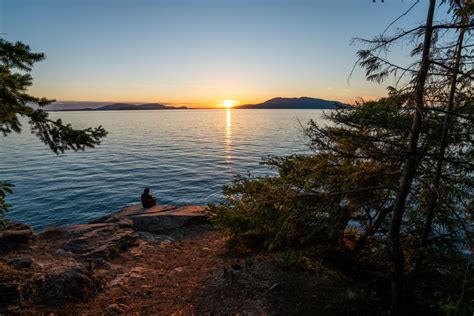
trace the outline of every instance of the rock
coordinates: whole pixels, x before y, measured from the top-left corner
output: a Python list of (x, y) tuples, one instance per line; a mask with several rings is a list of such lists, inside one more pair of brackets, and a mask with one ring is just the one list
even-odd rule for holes
[(66, 241), (63, 246), (64, 250), (88, 259), (98, 263), (103, 261), (107, 261), (136, 244), (138, 237), (137, 233), (128, 228), (120, 228), (117, 224), (95, 224), (75, 225), (67, 228), (67, 236), (65, 238)]
[(18, 306), (20, 302), (20, 293), (18, 287), (12, 282), (0, 282), (0, 308), (4, 309), (5, 308), (12, 306)]
[(48, 273), (36, 281), (36, 294), (35, 299), (36, 303), (50, 306), (54, 305), (63, 304), (67, 302), (74, 301), (84, 300), (90, 297), (101, 289), (99, 280), (92, 276), (91, 273), (81, 266), (74, 266), (72, 267), (60, 267)]
[(140, 207), (142, 205), (133, 205), (126, 207), (119, 211), (102, 217), (94, 220), (90, 222), (90, 224), (101, 223), (116, 223), (123, 220), (123, 219), (127, 219), (135, 215), (146, 213), (151, 211), (156, 212), (164, 212), (176, 209), (174, 206), (170, 206), (158, 205), (148, 209)]
[[(38, 305), (59, 307), (64, 304), (86, 300), (92, 297), (105, 286), (111, 287), (127, 282), (140, 284), (147, 278), (149, 271), (140, 267), (135, 267), (124, 274), (111, 259), (135, 246), (127, 255), (134, 257), (143, 257), (146, 249), (157, 247), (153, 243), (158, 243), (160, 248), (166, 248), (166, 252), (179, 251), (179, 242), (165, 233), (185, 227), (194, 226), (186, 229), (187, 232), (201, 229), (201, 223), (207, 223), (206, 207), (198, 206), (158, 206), (148, 209), (143, 209), (138, 206), (132, 206), (88, 224), (49, 228), (37, 237), (29, 226), (18, 224), (11, 225), (0, 232), (0, 314), (6, 311), (20, 310), (24, 307)], [(126, 312), (130, 309), (119, 300), (104, 309), (105, 314), (112, 315)], [(144, 287), (140, 290), (147, 295), (152, 295), (152, 289)], [(186, 271), (183, 267), (178, 267), (172, 272), (177, 273)], [(104, 283), (108, 279), (108, 285)]]
[(121, 228), (132, 228), (133, 226), (133, 221), (129, 219), (123, 219), (119, 221), (118, 220), (117, 225)]
[(11, 265), (17, 268), (23, 269), (31, 267), (33, 262), (31, 258), (26, 256), (24, 257), (15, 257), (6, 259), (6, 262)]
[(145, 232), (139, 232), (139, 234), (140, 238), (148, 242), (157, 243), (168, 242), (170, 242), (168, 243), (177, 241), (173, 238), (169, 236), (165, 235), (159, 235), (151, 233)]
[(20, 248), (35, 238), (33, 229), (30, 226), (21, 224), (13, 224), (8, 226), (4, 229), (0, 231), (0, 252), (6, 252), (15, 250)]
[(149, 232), (157, 234), (165, 233), (174, 230), (187, 226), (199, 225), (208, 222), (206, 213), (204, 208), (190, 207), (181, 207), (168, 210), (156, 210), (152, 208), (137, 214), (129, 215), (129, 217), (133, 222), (133, 228), (138, 231), (145, 232)]
[(128, 310), (128, 306), (123, 304), (120, 304), (114, 303), (110, 305), (105, 309), (105, 315), (117, 315), (125, 312)]
[(60, 227), (49, 226), (41, 233), (41, 237), (47, 239), (55, 239), (63, 237), (63, 236), (65, 233), (64, 229), (58, 228)]
[(120, 211), (93, 221), (94, 224), (105, 223), (115, 223), (126, 226), (130, 225), (135, 230), (141, 232), (147, 232), (159, 234), (178, 229), (182, 227), (202, 224), (208, 222), (207, 215), (207, 208), (204, 206), (182, 206), (182, 207), (158, 205), (148, 209), (144, 209), (139, 205), (134, 205), (125, 208)]

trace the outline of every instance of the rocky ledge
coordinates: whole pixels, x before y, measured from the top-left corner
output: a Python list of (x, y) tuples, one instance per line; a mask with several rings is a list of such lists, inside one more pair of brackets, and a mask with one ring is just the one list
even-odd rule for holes
[[(98, 219), (89, 223), (58, 228), (50, 228), (37, 235), (29, 226), (21, 224), (13, 224), (0, 232), (0, 294), (0, 312), (9, 312), (20, 311), (31, 304), (43, 306), (60, 306), (61, 304), (86, 300), (102, 290), (113, 277), (115, 273), (115, 268), (110, 261), (141, 242), (155, 243), (168, 242), (179, 237), (179, 232), (184, 226), (187, 233), (191, 227), (201, 227), (207, 223), (206, 207), (202, 206), (156, 206), (146, 210), (138, 206), (129, 206), (120, 211)], [(170, 237), (170, 232), (175, 237)]]

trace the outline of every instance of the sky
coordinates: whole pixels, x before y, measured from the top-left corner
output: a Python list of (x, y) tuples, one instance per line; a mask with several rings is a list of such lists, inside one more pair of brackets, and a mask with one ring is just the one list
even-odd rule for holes
[[(368, 0), (117, 0), (0, 0), (0, 36), (10, 41), (21, 41), (29, 45), (34, 52), (44, 52), (48, 58), (35, 65), (33, 72), (34, 83), (30, 91), (33, 95), (65, 101), (86, 101), (143, 103), (155, 102), (193, 107), (207, 107), (220, 106), (224, 100), (237, 100), (240, 104), (261, 102), (274, 97), (293, 97), (308, 96), (351, 103), (358, 98), (373, 99), (385, 95), (390, 81), (379, 84), (366, 81), (362, 70), (357, 70), (348, 82), (348, 77), (361, 45), (350, 45), (353, 37), (370, 38), (382, 32), (388, 24), (411, 6), (415, 0), (385, 0), (385, 2)], [(394, 26), (408, 28), (425, 19), (428, 1), (422, 0), (415, 8)], [(391, 51), (391, 58), (396, 61), (408, 60), (409, 48), (400, 46)]]

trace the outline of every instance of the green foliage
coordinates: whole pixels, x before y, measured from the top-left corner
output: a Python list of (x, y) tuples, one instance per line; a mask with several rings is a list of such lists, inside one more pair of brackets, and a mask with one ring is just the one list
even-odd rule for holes
[(448, 299), (444, 299), (440, 300), (439, 305), (440, 310), (447, 316), (469, 316), (473, 315), (474, 311), (474, 307), (471, 305), (462, 304), (461, 302), (456, 302), (451, 300), (453, 299), (449, 298)]
[[(384, 249), (383, 237), (388, 229), (390, 214), (401, 175), (402, 163), (408, 143), (412, 111), (410, 107), (405, 106), (409, 100), (406, 96), (399, 95), (365, 103), (348, 110), (341, 109), (327, 113), (328, 125), (320, 126), (310, 120), (305, 130), (312, 154), (269, 158), (263, 162), (278, 171), (278, 175), (273, 177), (239, 177), (230, 185), (224, 188), (224, 199), (221, 203), (210, 205), (210, 216), (216, 227), (225, 233), (229, 240), (235, 242), (261, 241), (262, 245), (268, 250), (283, 249), (291, 252), (315, 247), (345, 252), (354, 258), (354, 263), (361, 274), (367, 273), (385, 282), (389, 267)], [(472, 163), (474, 114), (472, 99), (465, 99), (460, 107), (459, 114), (453, 120), (445, 162), (444, 181), (440, 192), (435, 223), (436, 229), (431, 239), (431, 247), (442, 254), (437, 257), (429, 256), (429, 262), (439, 269), (452, 269), (443, 256), (452, 256), (465, 246), (468, 250), (472, 245), (472, 208), (474, 184), (472, 176)], [(443, 112), (433, 110), (426, 113), (426, 122), (421, 130), (419, 171), (416, 175), (408, 199), (407, 210), (403, 219), (403, 238), (408, 266), (413, 267), (419, 246), (417, 237), (423, 229), (425, 214), (421, 212), (426, 202), (426, 196), (430, 191), (430, 181), (434, 174), (433, 166), (437, 158), (437, 143), (444, 116)], [(286, 259), (309, 269), (312, 261), (292, 255)], [(432, 269), (432, 276), (440, 271)], [(372, 277), (366, 277), (368, 283)]]
[[(284, 248), (288, 246), (300, 246), (312, 244), (315, 240), (331, 244), (339, 244), (343, 235), (343, 231), (350, 217), (350, 211), (348, 207), (335, 202), (340, 199), (338, 195), (312, 193), (320, 184), (319, 180), (327, 175), (329, 160), (323, 155), (310, 157), (296, 156), (269, 159), (265, 163), (279, 170), (279, 177), (255, 178), (237, 178), (233, 184), (224, 188), (225, 201), (218, 205), (210, 205), (211, 218), (217, 226), (227, 233), (229, 238), (264, 238), (266, 248), (273, 249)], [(332, 174), (333, 178), (336, 182), (336, 174)]]
[[(39, 98), (32, 96), (27, 93), (27, 89), (32, 85), (32, 78), (29, 72), (32, 70), (33, 64), (44, 59), (44, 54), (31, 52), (29, 46), (19, 42), (12, 44), (0, 38), (0, 131), (5, 137), (12, 132), (20, 133), (22, 128), (19, 117), (27, 117), (33, 133), (56, 153), (61, 153), (67, 150), (83, 150), (87, 147), (93, 147), (100, 144), (100, 139), (106, 136), (106, 131), (100, 126), (94, 129), (90, 128), (82, 130), (73, 129), (70, 124), (64, 125), (60, 119), (53, 121), (48, 118), (48, 113), (40, 108), (54, 101), (43, 98)], [(36, 104), (40, 107), (35, 110), (30, 105)]]
[[(349, 111), (341, 110), (329, 113), (327, 118), (333, 123), (329, 126), (320, 127), (314, 122), (310, 122), (306, 130), (314, 154), (271, 158), (264, 162), (278, 171), (278, 176), (262, 178), (238, 177), (233, 184), (224, 188), (224, 201), (220, 204), (210, 206), (211, 216), (217, 227), (226, 232), (229, 238), (260, 237), (265, 238), (265, 246), (271, 249), (322, 242), (333, 245), (342, 245), (344, 233), (349, 227), (349, 222), (359, 228), (360, 234), (373, 233), (384, 228), (384, 219), (393, 201), (400, 175), (401, 163), (407, 143), (406, 139), (410, 128), (410, 110), (403, 107), (404, 98), (388, 98), (375, 102), (370, 102)], [(462, 206), (459, 211), (469, 215), (472, 198), (469, 194), (474, 186), (469, 164), (463, 157), (472, 155), (472, 128), (473, 116), (466, 110), (466, 115), (455, 121), (457, 131), (451, 134), (451, 145), (447, 159), (450, 181), (439, 207), (448, 207), (454, 204)], [(431, 167), (436, 150), (433, 140), (438, 135), (442, 117), (440, 113), (434, 111), (429, 114), (429, 123), (425, 124), (421, 137), (425, 158), (420, 164), (421, 172), (416, 179), (407, 218), (407, 230), (419, 230), (418, 222), (422, 216), (418, 211), (424, 202), (423, 193), (430, 188), (426, 186), (433, 172)], [(453, 232), (456, 228), (452, 225), (454, 220), (458, 225), (460, 220), (446, 209), (438, 224)], [(470, 108), (472, 103), (466, 103), (465, 109)]]
[(5, 202), (5, 198), (7, 194), (11, 194), (13, 185), (9, 183), (0, 181), (0, 227), (4, 226), (8, 223), (4, 215), (10, 206)]
[(289, 251), (281, 252), (278, 262), (282, 267), (287, 268), (301, 268), (308, 271), (319, 271), (323, 270), (327, 274), (331, 274), (332, 271), (323, 267), (320, 263), (312, 259), (303, 253), (301, 252)]
[[(108, 134), (101, 126), (94, 128), (89, 128), (81, 130), (74, 129), (70, 124), (64, 124), (60, 119), (52, 120), (48, 118), (48, 113), (41, 108), (54, 101), (29, 95), (27, 91), (32, 84), (33, 79), (30, 73), (34, 64), (44, 59), (44, 53), (33, 53), (28, 45), (19, 42), (13, 43), (0, 39), (0, 133), (7, 136), (13, 132), (20, 133), (22, 129), (20, 117), (27, 118), (32, 132), (56, 154), (63, 153), (67, 150), (77, 151), (95, 147), (100, 144), (101, 139)], [(11, 193), (10, 188), (6, 183), (2, 182), (0, 189), (0, 221), (5, 222), (4, 215), (9, 206), (5, 201), (5, 193)], [(36, 104), (38, 109), (32, 108)]]
[[(269, 159), (265, 162), (278, 171), (278, 176), (271, 178), (239, 178), (224, 191), (226, 201), (211, 206), (212, 218), (217, 226), (234, 240), (255, 236), (263, 240), (267, 248), (299, 249), (316, 245), (345, 252), (352, 258), (359, 274), (369, 273), (365, 280), (377, 279), (383, 283), (391, 282), (392, 313), (399, 314), (403, 309), (405, 274), (409, 274), (412, 289), (426, 288), (426, 293), (417, 293), (417, 297), (427, 300), (423, 307), (438, 305), (433, 292), (444, 288), (431, 280), (458, 280), (462, 274), (451, 258), (465, 259), (463, 250), (473, 250), (474, 160), (474, 123), (472, 54), (468, 53), (472, 45), (472, 1), (446, 1), (452, 21), (434, 21), (436, 1), (430, 0), (426, 23), (409, 30), (398, 29), (392, 36), (384, 35), (392, 23), (382, 34), (371, 39), (355, 39), (366, 47), (358, 52), (357, 64), (363, 67), (368, 80), (380, 83), (390, 77), (395, 77), (396, 87), (389, 87), (389, 96), (380, 100), (358, 104), (352, 110), (337, 110), (328, 114), (329, 126), (320, 126), (311, 121), (305, 129), (313, 154)], [(412, 44), (411, 57), (418, 57), (410, 65), (399, 65), (386, 58), (393, 46), (409, 38)], [(470, 290), (468, 295), (462, 295), (456, 306), (472, 301), (474, 294)], [(447, 298), (460, 294), (458, 289), (449, 286), (452, 293), (442, 297)], [(440, 307), (451, 310), (452, 305), (448, 299)], [(428, 271), (429, 278), (421, 277)]]
[(211, 213), (216, 225), (228, 233), (230, 238), (247, 235), (263, 236), (269, 249), (289, 245), (311, 244), (317, 241), (333, 245), (342, 245), (344, 234), (350, 220), (357, 221), (363, 226), (371, 225), (378, 215), (391, 201), (399, 175), (401, 159), (400, 147), (405, 146), (404, 137), (409, 131), (409, 112), (401, 108), (400, 103), (404, 101), (398, 97), (369, 103), (349, 111), (341, 110), (331, 112), (327, 118), (333, 123), (321, 129), (312, 120), (306, 129), (314, 154), (295, 156), (269, 158), (264, 163), (278, 170), (278, 177), (258, 178), (240, 177), (231, 185), (224, 189), (225, 201), (219, 205), (211, 205)]

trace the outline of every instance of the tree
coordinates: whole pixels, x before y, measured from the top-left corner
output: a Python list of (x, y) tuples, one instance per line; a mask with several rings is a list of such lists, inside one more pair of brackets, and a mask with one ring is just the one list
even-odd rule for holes
[[(268, 159), (264, 162), (278, 171), (278, 175), (264, 178), (240, 177), (224, 189), (224, 201), (210, 207), (210, 215), (217, 228), (223, 231), (226, 237), (233, 242), (260, 241), (266, 249), (292, 251), (317, 249), (314, 260), (336, 253), (341, 253), (352, 258), (347, 268), (357, 272), (358, 277), (367, 273), (366, 279), (378, 279), (377, 283), (385, 283), (385, 275), (389, 276), (390, 266), (383, 244), (387, 237), (399, 182), (402, 176), (403, 159), (409, 144), (413, 108), (404, 106), (410, 96), (396, 94), (377, 101), (364, 102), (350, 110), (338, 110), (327, 114), (328, 126), (320, 126), (315, 122), (310, 122), (305, 129), (312, 151), (311, 155), (294, 155)], [(462, 256), (459, 252), (461, 244), (468, 246), (473, 227), (470, 207), (473, 197), (468, 195), (474, 188), (469, 159), (459, 159), (465, 150), (473, 150), (474, 104), (465, 104), (462, 116), (454, 116), (446, 147), (450, 154), (445, 161), (449, 174), (449, 187), (441, 191), (436, 226), (430, 241), (435, 247), (430, 249), (427, 262), (436, 271), (455, 271), (447, 259)], [(417, 253), (419, 248), (415, 238), (420, 235), (426, 218), (420, 210), (425, 206), (425, 195), (430, 186), (434, 171), (432, 166), (436, 163), (437, 143), (429, 140), (439, 139), (444, 118), (444, 112), (432, 111), (426, 113), (426, 121), (419, 132), (424, 154), (410, 189), (409, 201), (402, 222), (401, 244), (408, 264)], [(425, 296), (434, 296), (435, 289), (443, 292), (448, 289), (433, 288)], [(421, 277), (417, 277), (417, 288), (425, 286)], [(374, 272), (365, 270), (367, 265), (377, 267)], [(446, 295), (460, 295), (450, 288)], [(433, 278), (433, 270), (429, 269), (427, 273)], [(412, 265), (403, 270), (411, 271)], [(461, 219), (457, 214), (466, 214)], [(381, 275), (376, 271), (386, 271)], [(453, 279), (464, 276), (456, 275)]]
[[(339, 110), (328, 114), (329, 126), (319, 126), (313, 121), (305, 128), (313, 154), (306, 156), (297, 155), (270, 159), (266, 163), (278, 170), (278, 176), (265, 178), (241, 178), (224, 190), (225, 202), (211, 206), (211, 214), (215, 223), (233, 240), (254, 236), (265, 240), (265, 245), (279, 248), (323, 247), (349, 253), (354, 259), (353, 265), (360, 268), (364, 261), (373, 261), (385, 254), (385, 261), (374, 262), (390, 275), (391, 291), (391, 308), (393, 315), (402, 313), (407, 287), (429, 288), (430, 303), (436, 304), (431, 278), (435, 275), (441, 280), (447, 277), (438, 270), (447, 271), (451, 279), (465, 277), (457, 273), (459, 265), (467, 261), (461, 250), (472, 248), (473, 217), (474, 163), (474, 120), (472, 52), (473, 6), (469, 1), (440, 1), (449, 5), (452, 21), (434, 21), (436, 1), (430, 0), (425, 23), (410, 30), (399, 30), (388, 36), (384, 33), (372, 39), (355, 39), (368, 47), (358, 52), (358, 63), (366, 70), (366, 79), (380, 83), (393, 75), (397, 85), (388, 88), (388, 96), (379, 100), (357, 104), (350, 110)], [(411, 54), (414, 61), (407, 65), (396, 65), (386, 57), (394, 44), (407, 38), (414, 45)], [(417, 270), (425, 270), (430, 279), (413, 273)], [(407, 285), (406, 273), (410, 275), (414, 284)], [(447, 296), (453, 295), (442, 288), (435, 287)], [(420, 259), (426, 256), (426, 264)]]
[(438, 201), (439, 193), (441, 186), (441, 179), (443, 171), (444, 161), (446, 150), (448, 143), (448, 136), (455, 104), (455, 98), (458, 81), (458, 75), (461, 65), (464, 41), (464, 37), (466, 32), (466, 26), (469, 21), (469, 8), (463, 6), (460, 1), (456, 1), (456, 5), (457, 17), (461, 26), (453, 54), (454, 65), (450, 74), (450, 83), (447, 104), (442, 127), (442, 132), (439, 143), (438, 156), (436, 163), (435, 173), (427, 200), (425, 210), (426, 216), (426, 220), (421, 238), (419, 251), (416, 264), (417, 266), (421, 265), (427, 245), (435, 215), (436, 205)]
[[(101, 126), (94, 128), (89, 128), (81, 130), (75, 129), (69, 124), (64, 124), (61, 119), (53, 120), (49, 119), (48, 113), (41, 108), (55, 101), (44, 98), (38, 98), (28, 94), (28, 89), (32, 84), (33, 79), (30, 73), (34, 64), (46, 58), (43, 53), (33, 53), (28, 45), (18, 42), (12, 43), (0, 38), (0, 131), (4, 137), (13, 132), (20, 133), (22, 129), (20, 117), (27, 118), (32, 132), (56, 154), (63, 153), (68, 150), (78, 151), (83, 150), (87, 147), (92, 148), (100, 144), (101, 139), (108, 134)], [(0, 224), (5, 225), (4, 214), (10, 206), (5, 201), (6, 194), (11, 192), (13, 185), (6, 182), (0, 182)], [(39, 107), (36, 109), (32, 108), (35, 103)]]
[(415, 85), (413, 98), (415, 109), (410, 134), (410, 141), (404, 164), (403, 174), (400, 181), (392, 213), (388, 242), (387, 248), (391, 262), (392, 284), (392, 313), (395, 315), (401, 314), (401, 309), (403, 305), (404, 256), (400, 242), (400, 230), (406, 202), (418, 165), (418, 147), (419, 137), (422, 126), (422, 119), (424, 112), (424, 91), (430, 64), (429, 58), (431, 46), (433, 30), (433, 18), (436, 4), (436, 0), (430, 0), (428, 12), (425, 27), (420, 70), (416, 74)]
[[(443, 126), (443, 134), (441, 142), (436, 175), (434, 179), (434, 185), (431, 189), (431, 199), (426, 224), (424, 230), (421, 249), (425, 248), (433, 218), (434, 208), (437, 198), (433, 197), (438, 191), (443, 158), (446, 147), (446, 141), (450, 114), (453, 109), (457, 80), (457, 75), (460, 70), (461, 61), (462, 39), (465, 31), (468, 26), (471, 8), (467, 1), (454, 1), (450, 3), (451, 9), (455, 11), (453, 24), (433, 25), (433, 20), (436, 4), (436, 0), (430, 0), (426, 21), (423, 27), (408, 31), (403, 31), (390, 38), (382, 36), (371, 41), (365, 41), (376, 46), (368, 50), (359, 51), (359, 55), (362, 60), (361, 64), (367, 69), (368, 79), (381, 81), (391, 72), (402, 70), (413, 74), (413, 78), (403, 92), (412, 94), (408, 103), (414, 107), (412, 125), (410, 131), (410, 139), (403, 165), (403, 174), (400, 180), (393, 207), (387, 247), (391, 264), (392, 286), (392, 312), (400, 315), (403, 304), (404, 255), (400, 241), (401, 225), (412, 184), (423, 156), (423, 149), (419, 147), (421, 129), (425, 121), (426, 111), (426, 104), (430, 102), (428, 97), (436, 97), (446, 89), (446, 80), (439, 77), (437, 66), (451, 71), (447, 76), (450, 80), (449, 97), (447, 103), (447, 122)], [(399, 67), (378, 56), (378, 51), (385, 49), (394, 42), (403, 38), (417, 29), (423, 33), (423, 40), (412, 52), (413, 56), (421, 52), (421, 59), (418, 70), (413, 65), (406, 67)], [(460, 44), (456, 46), (457, 52), (455, 58), (437, 59), (434, 55), (439, 55), (444, 50), (437, 47), (438, 51), (432, 54), (433, 47), (439, 40), (440, 34), (435, 31), (439, 29), (460, 29)], [(447, 100), (438, 100), (430, 103), (438, 105)], [(455, 60), (453, 66), (443, 62)], [(468, 73), (465, 77), (472, 78)], [(460, 22), (458, 16), (463, 16)], [(419, 255), (421, 259), (423, 249)], [(441, 71), (441, 76), (445, 76)]]

